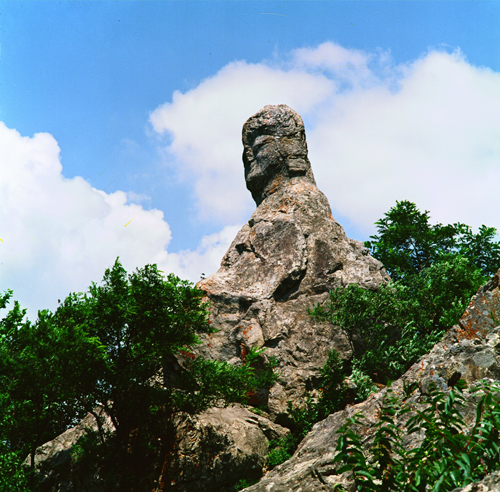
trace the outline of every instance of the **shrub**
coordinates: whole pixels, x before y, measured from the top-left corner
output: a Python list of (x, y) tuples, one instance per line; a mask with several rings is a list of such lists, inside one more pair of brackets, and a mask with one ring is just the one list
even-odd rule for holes
[[(468, 432), (460, 411), (465, 401), (462, 391), (466, 385), (461, 381), (446, 394), (431, 386), (424, 410), (418, 410), (411, 405), (403, 405), (388, 390), (385, 396), (379, 421), (375, 425), (372, 445), (367, 449), (366, 440), (353, 430), (356, 425), (364, 425), (363, 415), (359, 413), (349, 419), (340, 430), (334, 462), (341, 464), (336, 473), (350, 472), (358, 491), (368, 491), (423, 492), (427, 490), (438, 492), (449, 491), (481, 479), (488, 474), (500, 468), (500, 450), (498, 444), (500, 425), (500, 385), (482, 381), (469, 393), (478, 400), (474, 425)], [(418, 447), (411, 449), (404, 448), (405, 439), (414, 434), (423, 432), (424, 436)], [(397, 417), (412, 412), (404, 430), (396, 425)], [(339, 484), (337, 489), (344, 490)]]

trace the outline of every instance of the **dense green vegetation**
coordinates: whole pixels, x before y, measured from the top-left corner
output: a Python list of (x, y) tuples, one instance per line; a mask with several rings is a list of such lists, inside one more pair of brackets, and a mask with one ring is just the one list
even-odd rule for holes
[[(422, 492), (429, 490), (436, 492), (449, 491), (479, 480), (500, 468), (500, 450), (498, 443), (500, 428), (500, 385), (481, 381), (470, 391), (477, 399), (476, 419), (472, 428), (468, 429), (460, 412), (464, 405), (463, 389), (466, 383), (461, 381), (447, 393), (431, 388), (423, 409), (419, 410), (410, 404), (403, 404), (388, 391), (385, 396), (379, 421), (374, 424), (374, 437), (369, 446), (356, 430), (356, 426), (366, 425), (361, 412), (350, 418), (340, 430), (341, 434), (337, 442), (337, 452), (334, 462), (341, 464), (336, 473), (350, 472), (358, 491), (389, 492)], [(396, 418), (407, 413), (409, 418), (403, 428), (396, 426)], [(413, 437), (418, 445), (410, 448), (406, 443)], [(340, 486), (336, 490), (346, 490)]]
[[(210, 406), (245, 401), (257, 388), (274, 383), (272, 367), (256, 372), (254, 366), (261, 352), (251, 351), (240, 366), (193, 356), (189, 349), (198, 342), (198, 334), (213, 332), (208, 320), (207, 305), (202, 302), (203, 293), (188, 283), (170, 275), (165, 279), (155, 265), (148, 265), (129, 276), (118, 260), (106, 271), (101, 285), (92, 284), (86, 294), (70, 294), (54, 313), (41, 311), (36, 322), (24, 321), (24, 313), (17, 302), (0, 324), (0, 444), (3, 452), (0, 461), (0, 490), (23, 491), (29, 482), (29, 491), (36, 488), (32, 473), (19, 465), (27, 455), (33, 469), (35, 449), (76, 423), (88, 413), (93, 413), (101, 424), (96, 433), (90, 433), (81, 440), (73, 455), (73, 480), (85, 480), (92, 469), (99, 469), (103, 490), (153, 490), (159, 471), (172, 443), (171, 417), (179, 410), (196, 413)], [(104, 408), (115, 429), (113, 433), (107, 432), (97, 408)], [(6, 306), (12, 294), (8, 291), (1, 299), (2, 308)]]
[(431, 225), (429, 211), (421, 212), (413, 202), (398, 202), (376, 224), (378, 233), (365, 243), (373, 256), (381, 261), (393, 280), (383, 285), (376, 291), (365, 290), (353, 285), (332, 291), (327, 306), (317, 306), (311, 313), (320, 319), (328, 320), (340, 326), (347, 335), (352, 346), (354, 357), (352, 365), (377, 382), (384, 384), (399, 377), (422, 355), (426, 353), (441, 337), (444, 331), (457, 322), (467, 306), (471, 297), (477, 290), (500, 266), (500, 243), (495, 241), (496, 230), (482, 225), (477, 234), (473, 234), (470, 227), (460, 223), (449, 225)]

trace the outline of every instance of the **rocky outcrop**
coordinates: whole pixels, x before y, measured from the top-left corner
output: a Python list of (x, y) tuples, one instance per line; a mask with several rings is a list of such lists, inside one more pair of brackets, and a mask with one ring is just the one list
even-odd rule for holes
[[(289, 430), (238, 405), (225, 408), (212, 408), (196, 416), (180, 413), (174, 417), (175, 438), (172, 451), (168, 454), (166, 464), (158, 481), (168, 490), (174, 492), (219, 492), (233, 490), (233, 486), (243, 477), (257, 479), (261, 477), (269, 452), (269, 440), (278, 439), (287, 435)], [(41, 489), (48, 492), (98, 492), (107, 490), (106, 486), (100, 478), (98, 470), (91, 468), (87, 474), (74, 468), (80, 466), (72, 454), (75, 450), (75, 444), (87, 431), (98, 431), (96, 420), (90, 413), (78, 425), (38, 448), (35, 459), (35, 465)], [(113, 432), (114, 428), (109, 418), (105, 418), (105, 414), (99, 411), (105, 432)]]
[[(344, 357), (350, 358), (351, 349), (347, 339), (336, 326), (316, 323), (308, 314), (308, 309), (326, 300), (330, 289), (355, 282), (366, 289), (375, 289), (388, 278), (380, 262), (370, 257), (362, 243), (347, 238), (343, 229), (332, 216), (328, 201), (316, 186), (307, 153), (304, 126), (299, 115), (285, 105), (266, 107), (247, 121), (243, 127), (244, 163), (246, 184), (258, 207), (236, 237), (222, 261), (220, 271), (197, 284), (211, 301), (211, 322), (220, 331), (205, 338), (199, 352), (210, 358), (239, 364), (251, 348), (267, 348), (262, 358), (276, 356), (279, 360), (280, 381), (267, 392), (257, 395), (254, 403), (267, 403), (273, 420), (286, 412), (287, 401), (304, 395), (315, 386), (319, 369), (326, 360), (328, 351), (334, 348)], [(196, 416), (176, 415), (174, 447), (162, 472), (162, 482), (172, 491), (221, 491), (243, 478), (260, 477), (267, 458), (268, 440), (284, 436), (288, 430), (239, 406), (215, 408)], [(96, 428), (96, 420), (89, 416), (77, 426), (40, 448), (37, 455), (37, 467), (50, 491), (97, 490), (98, 476), (89, 474), (89, 485), (71, 483), (72, 467), (71, 450), (87, 428)]]
[(226, 489), (228, 490), (243, 477), (248, 478), (259, 478), (266, 463), (269, 450), (268, 440), (284, 437), (290, 431), (238, 405), (223, 409), (213, 408), (197, 416), (178, 415), (176, 419), (177, 438), (173, 452), (175, 457), (167, 472), (169, 488), (173, 492), (220, 492)]
[(325, 363), (329, 349), (335, 349), (345, 358), (351, 357), (351, 348), (345, 336), (336, 326), (316, 323), (308, 314), (308, 309), (326, 300), (330, 289), (354, 283), (368, 289), (377, 289), (388, 277), (380, 262), (369, 256), (362, 243), (347, 238), (343, 229), (333, 217), (327, 199), (316, 186), (307, 153), (304, 125), (299, 115), (285, 105), (267, 106), (247, 121), (243, 127), (244, 161), (246, 183), (257, 205), (255, 212), (239, 232), (222, 260), (219, 272), (197, 283), (211, 301), (211, 321), (220, 332), (205, 338), (205, 345), (198, 350), (208, 357), (236, 363), (252, 348), (266, 348), (265, 357), (276, 356), (280, 363), (281, 378), (262, 399), (275, 419), (285, 414), (287, 401), (302, 397), (315, 386), (319, 368)]
[[(417, 362), (398, 380), (392, 384), (391, 391), (403, 401), (417, 408), (421, 405), (432, 381), (445, 391), (462, 377), (470, 386), (482, 379), (500, 382), (500, 271), (477, 292), (460, 320), (431, 351)], [(257, 484), (244, 490), (251, 492), (284, 492), (301, 491), (316, 492), (334, 489), (335, 484), (340, 483), (349, 489), (350, 483), (347, 475), (337, 475), (338, 464), (333, 463), (339, 430), (348, 418), (362, 410), (368, 424), (360, 430), (368, 447), (373, 429), (369, 426), (378, 420), (382, 401), (388, 389), (384, 389), (364, 402), (347, 408), (316, 424), (302, 442), (293, 457), (269, 473)], [(498, 490), (499, 474), (493, 474), (478, 484), (474, 484), (453, 492), (482, 492)], [(467, 401), (462, 413), (466, 424), (471, 426), (476, 416), (476, 403), (467, 389), (464, 393)], [(408, 448), (418, 443), (418, 435), (407, 442)], [(416, 387), (411, 396), (406, 395), (409, 387)], [(399, 420), (397, 426), (404, 427), (404, 420)]]

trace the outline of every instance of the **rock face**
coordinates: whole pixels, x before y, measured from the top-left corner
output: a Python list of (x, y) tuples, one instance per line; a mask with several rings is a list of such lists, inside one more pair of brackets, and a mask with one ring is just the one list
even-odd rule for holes
[[(275, 439), (286, 436), (289, 430), (249, 411), (240, 405), (225, 408), (212, 408), (196, 416), (180, 413), (175, 416), (174, 426), (176, 430), (173, 450), (168, 456), (168, 467), (163, 470), (159, 481), (165, 489), (174, 492), (221, 492), (234, 490), (234, 486), (242, 477), (259, 479), (262, 474), (262, 470), (266, 463), (269, 449), (268, 440)], [(92, 470), (88, 473), (74, 473), (75, 463), (71, 455), (77, 441), (89, 430), (98, 430), (95, 418), (89, 414), (85, 419), (53, 440), (38, 448), (35, 460), (35, 465), (42, 490), (48, 492), (103, 492), (108, 489), (99, 476), (98, 471)], [(114, 427), (108, 417), (104, 422), (105, 429), (112, 432)]]
[(212, 303), (212, 324), (221, 331), (206, 338), (200, 350), (205, 356), (234, 363), (243, 358), (250, 348), (266, 347), (265, 357), (276, 356), (280, 363), (281, 379), (260, 402), (267, 403), (273, 418), (284, 414), (288, 401), (305, 395), (306, 391), (314, 388), (320, 367), (325, 363), (329, 349), (335, 349), (345, 358), (350, 358), (351, 350), (346, 336), (335, 326), (316, 323), (308, 314), (308, 309), (327, 299), (329, 290), (354, 283), (368, 289), (377, 289), (388, 277), (380, 262), (369, 256), (362, 243), (347, 238), (343, 229), (333, 217), (327, 199), (316, 186), (308, 157), (304, 127), (301, 117), (286, 105), (265, 107), (246, 122), (243, 128), (244, 162), (246, 183), (257, 205), (255, 212), (239, 232), (222, 260), (219, 272), (197, 283)]
[[(431, 351), (417, 362), (398, 380), (392, 384), (391, 389), (395, 395), (418, 408), (432, 381), (445, 391), (461, 377), (470, 385), (481, 379), (486, 379), (500, 382), (500, 269), (491, 280), (482, 287), (474, 297), (460, 320)], [(333, 463), (339, 428), (355, 413), (362, 411), (366, 418), (367, 426), (361, 430), (368, 446), (373, 431), (369, 426), (379, 418), (381, 402), (388, 389), (384, 389), (378, 393), (374, 394), (366, 401), (331, 415), (326, 419), (316, 424), (302, 442), (292, 458), (274, 469), (255, 485), (244, 490), (251, 492), (284, 492), (301, 491), (316, 492), (334, 489), (335, 484), (341, 483), (349, 490), (350, 483), (346, 475), (338, 475), (336, 471), (339, 465)], [(473, 484), (453, 492), (483, 492), (500, 490), (500, 475), (497, 473), (485, 478), (480, 484)], [(464, 393), (467, 403), (463, 410), (465, 424), (472, 426), (476, 415), (476, 402), (466, 389)], [(405, 396), (404, 386), (413, 384), (417, 388), (409, 397)], [(415, 445), (419, 438), (415, 437), (407, 442), (407, 446)], [(400, 420), (397, 426), (404, 426), (404, 421)]]
[[(266, 107), (247, 121), (243, 129), (244, 159), (246, 184), (258, 206), (251, 218), (238, 234), (223, 259), (219, 271), (198, 284), (212, 303), (211, 320), (219, 332), (206, 337), (200, 352), (213, 359), (239, 362), (252, 347), (266, 347), (265, 358), (274, 355), (280, 360), (281, 380), (266, 394), (260, 395), (260, 403), (269, 403), (272, 418), (285, 413), (288, 400), (304, 396), (306, 391), (314, 388), (319, 368), (325, 363), (329, 349), (336, 348), (343, 357), (349, 357), (351, 349), (345, 336), (334, 326), (316, 323), (308, 314), (308, 309), (326, 300), (330, 289), (352, 283), (374, 290), (388, 278), (380, 263), (369, 256), (362, 243), (347, 238), (341, 226), (333, 219), (328, 201), (316, 186), (307, 154), (304, 126), (299, 115), (285, 105)], [(267, 459), (269, 439), (283, 437), (288, 430), (239, 406), (223, 409), (215, 408), (197, 416), (177, 415), (174, 448), (162, 477), (163, 483), (172, 491), (222, 491), (242, 478), (259, 477)], [(99, 491), (99, 477), (89, 475), (87, 484), (73, 484), (71, 450), (87, 428), (95, 428), (95, 420), (90, 416), (76, 426), (38, 449), (37, 468), (46, 479), (43, 483), (50, 492)]]
[(223, 409), (214, 408), (194, 417), (180, 414), (176, 420), (177, 439), (173, 453), (175, 457), (168, 472), (167, 488), (173, 492), (220, 492), (231, 487), (243, 477), (259, 478), (266, 463), (269, 449), (268, 440), (284, 437), (290, 431), (266, 419), (253, 413), (239, 405)]
[(470, 484), (463, 488), (454, 489), (452, 492), (498, 492), (500, 489), (500, 472), (495, 472), (490, 475), (484, 478), (481, 482), (477, 483)]
[[(98, 424), (94, 414), (89, 414), (74, 427), (69, 429), (54, 439), (37, 448), (35, 458), (35, 465), (41, 490), (49, 492), (61, 492), (90, 491), (99, 492), (103, 490), (97, 475), (89, 474), (82, 483), (71, 474), (72, 460), (71, 454), (78, 440), (89, 431), (98, 431)], [(102, 420), (102, 429), (107, 432), (114, 432), (114, 426), (110, 419), (101, 409), (97, 409), (96, 413)]]

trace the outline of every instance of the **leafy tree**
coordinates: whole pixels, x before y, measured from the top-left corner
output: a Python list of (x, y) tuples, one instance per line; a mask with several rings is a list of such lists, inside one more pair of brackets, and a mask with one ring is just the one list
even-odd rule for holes
[[(141, 490), (149, 488), (166, 460), (172, 444), (172, 415), (180, 410), (197, 413), (215, 404), (224, 405), (235, 402), (247, 402), (247, 395), (255, 391), (260, 379), (253, 365), (262, 352), (251, 351), (244, 364), (234, 367), (224, 362), (206, 360), (191, 353), (189, 348), (198, 343), (198, 334), (215, 332), (209, 323), (207, 306), (203, 301), (204, 294), (188, 282), (171, 275), (165, 279), (155, 265), (149, 265), (128, 276), (118, 260), (111, 269), (106, 270), (101, 286), (92, 284), (87, 294), (71, 294), (58, 309), (54, 316), (55, 322), (63, 326), (82, 326), (90, 338), (99, 340), (104, 348), (102, 358), (95, 364), (92, 391), (85, 395), (85, 404), (89, 409), (89, 402), (99, 403), (110, 417), (115, 428), (113, 437), (99, 436), (102, 458), (99, 467), (109, 490)], [(82, 449), (90, 450), (85, 456), (92, 456), (96, 447), (90, 438)], [(267, 375), (272, 369), (261, 371)], [(269, 381), (277, 376), (268, 376)]]
[(411, 275), (418, 274), (438, 261), (459, 255), (468, 259), (470, 263), (478, 267), (484, 275), (489, 276), (495, 273), (500, 265), (500, 243), (493, 241), (497, 233), (496, 229), (482, 225), (476, 235), (469, 226), (459, 223), (444, 225), (439, 223), (434, 225), (429, 224), (430, 211), (421, 212), (414, 203), (405, 200), (397, 203), (386, 213), (384, 217), (376, 222), (378, 235), (370, 236), (372, 240), (364, 242), (373, 256), (381, 261), (393, 280), (405, 279)]
[(326, 305), (316, 307), (310, 312), (320, 320), (328, 320), (338, 325), (345, 331), (352, 345), (356, 367), (372, 377), (374, 381), (385, 384), (388, 379), (394, 380), (402, 374), (420, 357), (427, 352), (438, 342), (445, 330), (457, 322), (467, 306), (471, 297), (486, 280), (478, 269), (470, 265), (466, 259), (459, 257), (437, 262), (419, 274), (408, 276), (405, 281), (400, 280), (382, 285), (377, 291), (362, 289), (354, 284), (342, 289), (332, 291)]
[(429, 211), (420, 212), (414, 203), (403, 201), (398, 203), (377, 223), (378, 235), (371, 237), (372, 241), (366, 243), (374, 257), (380, 259), (394, 280), (383, 285), (376, 291), (365, 290), (353, 285), (332, 291), (326, 305), (317, 307), (311, 311), (317, 318), (330, 321), (338, 325), (346, 332), (353, 348), (354, 358), (353, 365), (379, 383), (385, 383), (400, 376), (421, 356), (429, 351), (447, 329), (457, 322), (467, 306), (470, 298), (486, 280), (485, 275), (495, 271), (500, 265), (500, 243), (492, 241), (497, 230), (482, 226), (477, 234), (472, 233), (470, 227), (462, 224), (444, 225), (429, 225)]
[[(24, 456), (19, 449), (15, 449), (7, 439), (5, 439), (3, 432), (0, 431), (0, 492), (28, 492), (28, 477), (22, 465)], [(3, 392), (0, 396), (0, 429), (9, 428), (11, 415), (9, 408), (8, 394)]]
[[(4, 418), (0, 425), (1, 436), (6, 440), (9, 448), (19, 451), (20, 455), (30, 455), (32, 467), (36, 447), (51, 439), (84, 416), (86, 412), (77, 403), (79, 396), (87, 385), (86, 374), (92, 367), (100, 352), (100, 348), (95, 339), (90, 339), (80, 328), (59, 327), (52, 322), (52, 316), (46, 311), (40, 312), (36, 323), (23, 322), (24, 312), (16, 301), (14, 307), (0, 323), (0, 384), (6, 396), (4, 404)], [(11, 296), (11, 292), (7, 292), (7, 299)]]
[[(155, 265), (148, 265), (129, 276), (118, 260), (106, 271), (101, 285), (92, 284), (87, 293), (70, 294), (55, 312), (40, 311), (37, 322), (23, 321), (24, 313), (17, 303), (0, 325), (0, 384), (6, 395), (4, 407), (8, 416), (0, 422), (0, 437), (10, 450), (19, 451), (19, 457), (30, 453), (32, 466), (36, 447), (55, 437), (91, 411), (100, 424), (102, 420), (96, 408), (103, 408), (116, 429), (110, 435), (101, 424), (97, 433), (89, 433), (75, 449), (73, 479), (78, 479), (98, 468), (104, 490), (149, 490), (172, 444), (172, 415), (180, 410), (196, 413), (214, 404), (223, 405), (233, 402), (244, 402), (259, 384), (271, 384), (277, 376), (273, 374), (272, 366), (256, 371), (255, 367), (262, 351), (250, 351), (246, 363), (234, 367), (222, 362), (205, 360), (192, 354), (189, 349), (198, 342), (198, 334), (214, 332), (209, 322), (207, 305), (203, 301), (203, 293), (187, 282), (170, 275), (165, 279)], [(12, 293), (8, 292), (3, 299), (4, 307)]]

